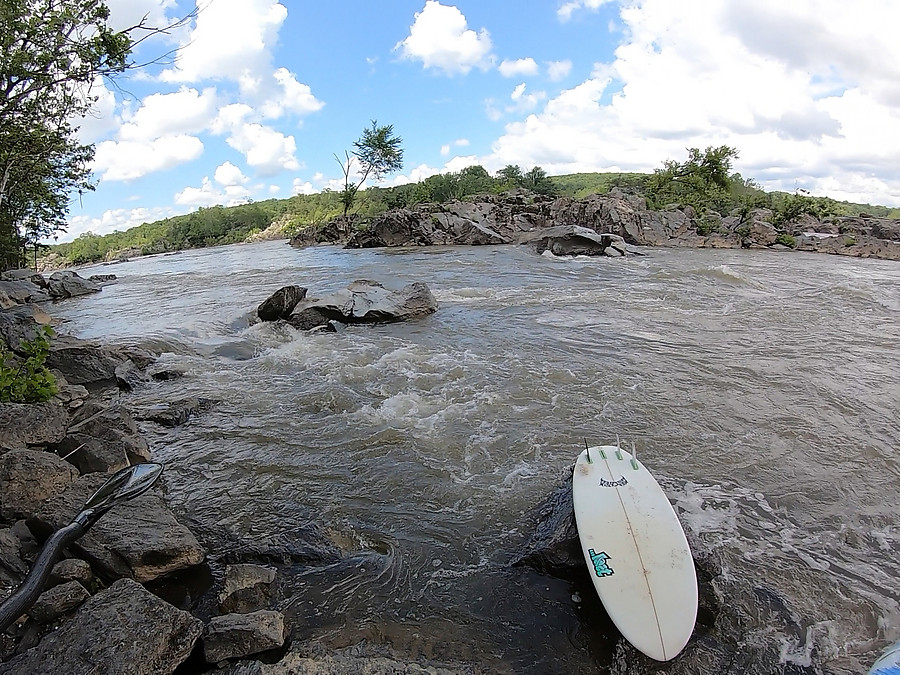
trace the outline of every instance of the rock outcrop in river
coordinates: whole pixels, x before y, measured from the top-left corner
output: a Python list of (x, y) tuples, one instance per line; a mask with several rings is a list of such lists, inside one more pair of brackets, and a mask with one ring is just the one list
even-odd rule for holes
[(366, 221), (338, 218), (322, 227), (303, 230), (291, 240), (291, 245), (300, 247), (318, 243), (341, 244), (348, 248), (448, 245), (489, 245), (518, 243), (535, 240), (535, 231), (560, 226), (588, 228), (596, 233), (616, 235), (630, 246), (664, 246), (720, 248), (758, 248), (793, 249), (857, 257), (870, 257), (900, 260), (900, 221), (873, 217), (831, 217), (821, 220), (805, 215), (776, 227), (771, 209), (757, 209), (725, 215), (707, 213), (701, 217), (690, 207), (655, 210), (648, 209), (644, 198), (615, 189), (608, 194), (575, 199), (566, 197), (554, 198), (518, 191), (438, 204), (426, 203), (409, 208), (394, 209)]

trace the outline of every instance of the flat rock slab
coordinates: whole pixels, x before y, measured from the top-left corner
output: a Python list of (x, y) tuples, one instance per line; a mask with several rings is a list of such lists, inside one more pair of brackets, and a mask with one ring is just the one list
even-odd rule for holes
[(230, 614), (214, 617), (207, 626), (203, 639), (204, 656), (208, 663), (217, 663), (230, 658), (238, 658), (280, 647), (285, 643), (286, 631), (283, 613), (270, 610), (260, 610), (246, 614)]
[(57, 630), (47, 635), (38, 645), (3, 665), (4, 675), (33, 675), (37, 673), (64, 673), (68, 675), (169, 675), (188, 657), (203, 629), (203, 622), (151, 594), (133, 580), (120, 580), (85, 602), (73, 618)]
[[(101, 574), (113, 578), (129, 577), (141, 582), (148, 582), (170, 573), (198, 565), (205, 559), (205, 552), (191, 532), (177, 521), (160, 496), (154, 489), (107, 513), (77, 542), (71, 548)], [(43, 537), (68, 524), (84, 503), (109, 476), (105, 474), (87, 474), (70, 485), (63, 493), (46, 501), (36, 515), (28, 521), (29, 527), (39, 536)]]
[(69, 417), (66, 409), (61, 403), (52, 400), (44, 403), (21, 404), (17, 403), (0, 403), (0, 454), (8, 450), (32, 447), (39, 447), (58, 444), (65, 436)]
[(41, 450), (14, 450), (0, 456), (0, 515), (7, 521), (29, 516), (37, 511), (43, 501), (62, 492), (67, 486), (78, 478), (79, 473), (72, 465), (53, 453)]

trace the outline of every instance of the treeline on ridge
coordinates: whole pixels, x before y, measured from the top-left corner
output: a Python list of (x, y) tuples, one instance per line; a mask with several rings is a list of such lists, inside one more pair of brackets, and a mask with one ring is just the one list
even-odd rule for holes
[[(470, 166), (460, 171), (434, 175), (417, 183), (385, 188), (375, 187), (359, 192), (353, 210), (362, 222), (389, 209), (468, 198), (482, 194), (497, 194), (516, 188), (524, 188), (538, 194), (581, 198), (593, 193), (604, 194), (615, 188), (645, 197), (651, 208), (691, 205), (699, 214), (713, 210), (725, 216), (736, 209), (767, 208), (773, 209), (775, 224), (787, 222), (806, 212), (822, 219), (828, 216), (869, 214), (882, 217), (900, 217), (900, 209), (838, 201), (825, 197), (814, 197), (804, 193), (765, 192), (753, 181), (731, 171), (731, 162), (738, 153), (727, 145), (703, 150), (691, 149), (685, 162), (668, 161), (651, 174), (633, 173), (587, 173), (549, 177), (539, 166), (527, 171), (510, 164), (492, 176), (481, 166)], [(321, 225), (344, 212), (340, 192), (327, 190), (321, 193), (255, 202), (228, 207), (216, 206), (101, 236), (86, 232), (71, 242), (52, 246), (51, 250), (73, 266), (134, 255), (145, 255), (248, 241), (274, 225), (274, 236), (287, 237), (306, 227)]]

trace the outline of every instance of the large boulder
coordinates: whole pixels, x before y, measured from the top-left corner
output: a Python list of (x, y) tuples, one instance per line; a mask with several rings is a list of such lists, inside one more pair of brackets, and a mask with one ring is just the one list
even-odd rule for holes
[(230, 614), (213, 617), (207, 626), (203, 638), (203, 649), (205, 658), (208, 663), (216, 663), (233, 658), (238, 658), (274, 649), (283, 646), (287, 634), (283, 613), (271, 610), (261, 610), (246, 614)]
[(619, 257), (625, 255), (628, 251), (626, 243), (623, 238), (617, 235), (608, 233), (600, 234), (591, 229), (575, 225), (564, 225), (536, 230), (522, 235), (519, 242), (530, 244), (539, 254), (547, 251), (557, 256), (574, 256), (578, 255)]
[(29, 516), (37, 510), (43, 501), (62, 492), (68, 485), (78, 478), (78, 471), (70, 464), (53, 453), (40, 450), (13, 450), (0, 456), (0, 517), (8, 521)]
[(16, 352), (20, 352), (20, 345), (23, 340), (31, 341), (39, 334), (43, 326), (49, 326), (52, 321), (51, 317), (42, 309), (36, 305), (30, 304), (17, 304), (6, 309), (0, 309), (0, 345), (4, 344), (9, 349)]
[(65, 438), (60, 441), (58, 453), (78, 468), (81, 473), (102, 472), (112, 472), (136, 463), (150, 461), (150, 452), (148, 444), (139, 431), (135, 420), (129, 411), (121, 405), (103, 406), (95, 402), (91, 402), (80, 409), (74, 419), (74, 423), (68, 428)]
[(29, 281), (0, 281), (0, 291), (19, 304), (42, 302), (50, 299), (49, 293), (38, 285)]
[[(110, 578), (130, 577), (140, 582), (147, 582), (168, 574), (196, 566), (204, 560), (205, 552), (190, 531), (178, 522), (156, 490), (152, 490), (106, 513), (71, 549), (88, 562), (99, 572)], [(102, 474), (88, 474), (71, 483), (63, 493), (47, 500), (36, 514), (28, 520), (28, 525), (37, 536), (43, 537), (68, 524), (84, 503), (109, 476)]]
[(102, 346), (98, 343), (79, 339), (71, 336), (59, 335), (51, 341), (50, 352), (46, 362), (49, 367), (61, 371), (69, 383), (80, 385), (112, 382), (116, 381), (116, 369), (128, 360), (122, 352), (113, 348)]
[(268, 298), (260, 304), (257, 310), (257, 314), (262, 321), (274, 321), (287, 318), (293, 311), (297, 304), (305, 298), (307, 293), (307, 289), (300, 286), (293, 285), (280, 288)]
[(311, 307), (324, 316), (342, 323), (369, 323), (402, 321), (424, 316), (433, 313), (437, 310), (437, 303), (426, 284), (419, 282), (411, 283), (397, 291), (388, 290), (378, 282), (367, 280), (357, 280), (350, 284), (347, 289), (321, 299), (311, 301), (304, 308)]
[(4, 675), (32, 675), (36, 673), (65, 673), (69, 675), (124, 675), (171, 674), (189, 656), (203, 629), (203, 623), (189, 614), (156, 597), (132, 580), (120, 580), (85, 602), (73, 618), (55, 631), (49, 634), (35, 647), (3, 664)]
[(37, 271), (26, 268), (21, 268), (3, 271), (0, 275), (0, 280), (5, 281), (27, 281), (45, 290), (48, 286), (46, 279)]
[(55, 400), (46, 402), (25, 404), (13, 403), (0, 403), (0, 454), (8, 450), (36, 447), (41, 448), (58, 444), (66, 436), (66, 427), (69, 420), (67, 411), (61, 403)]
[(99, 284), (83, 278), (74, 271), (58, 271), (51, 274), (48, 281), (49, 293), (52, 298), (57, 299), (61, 299), (79, 296), (98, 292), (102, 289)]

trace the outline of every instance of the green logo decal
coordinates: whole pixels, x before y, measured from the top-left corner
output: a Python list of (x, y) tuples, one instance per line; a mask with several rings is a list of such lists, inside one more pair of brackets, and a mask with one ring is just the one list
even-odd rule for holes
[(588, 552), (594, 567), (595, 574), (599, 577), (604, 577), (614, 575), (614, 570), (608, 566), (607, 561), (611, 558), (604, 552), (596, 553), (593, 549), (589, 549)]

